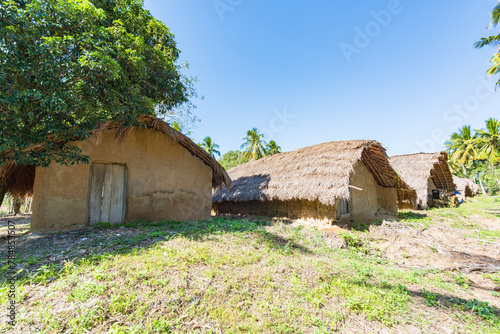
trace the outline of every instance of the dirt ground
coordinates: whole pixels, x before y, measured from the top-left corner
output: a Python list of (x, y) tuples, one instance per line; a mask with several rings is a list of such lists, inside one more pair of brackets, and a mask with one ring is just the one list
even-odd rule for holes
[[(384, 221), (381, 226), (370, 226), (370, 232), (373, 237), (373, 243), (380, 248), (387, 258), (396, 261), (400, 266), (409, 268), (442, 270), (465, 275), (471, 281), (467, 283), (473, 288), (467, 292), (463, 292), (461, 298), (470, 298), (471, 294), (476, 299), (488, 302), (492, 305), (500, 307), (500, 299), (492, 295), (492, 291), (499, 291), (498, 286), (484, 275), (500, 272), (500, 240), (494, 241), (480, 239), (471, 236), (473, 229), (455, 228), (452, 220), (444, 220), (427, 226), (417, 223), (413, 227), (406, 224), (392, 221)], [(488, 219), (477, 215), (472, 221), (475, 227), (488, 231), (498, 230), (500, 225), (500, 219)]]

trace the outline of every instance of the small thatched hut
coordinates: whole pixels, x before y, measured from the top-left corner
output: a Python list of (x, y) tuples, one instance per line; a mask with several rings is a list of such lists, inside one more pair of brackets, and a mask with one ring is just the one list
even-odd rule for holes
[(455, 184), (457, 189), (460, 193), (458, 197), (460, 201), (464, 201), (467, 197), (473, 197), (477, 195), (479, 191), (479, 185), (475, 184), (473, 180), (466, 178), (461, 178), (457, 176), (453, 175), (453, 180)]
[(328, 223), (347, 217), (373, 217), (379, 214), (394, 214), (397, 210), (397, 187), (401, 185), (397, 175), (390, 165), (385, 150), (380, 143), (372, 140), (361, 140), (357, 141), (342, 141), (325, 143), (267, 157), (235, 167), (228, 172), (233, 181), (232, 189), (218, 189), (213, 195), (214, 209), (216, 213), (246, 214), (273, 217), (286, 217), (292, 219), (305, 219)]
[(456, 189), (450, 169), (447, 160), (447, 156), (446, 152), (441, 152), (437, 153), (424, 153), (395, 156), (390, 158), (390, 163), (394, 169), (406, 184), (416, 191), (418, 200), (408, 207), (408, 203), (400, 196), (398, 200), (399, 209), (407, 208), (418, 209), (423, 209), (427, 208), (432, 200), (432, 190), (440, 190), (451, 191)]
[[(16, 181), (6, 178), (9, 187), (8, 191), (14, 193), (27, 190), (24, 187), (31, 182), (33, 195), (31, 230), (61, 230), (79, 228), (98, 222), (106, 222), (115, 223), (139, 219), (154, 220), (196, 220), (210, 218), (212, 187), (231, 186), (231, 180), (222, 166), (212, 157), (186, 136), (175, 130), (162, 120), (149, 116), (142, 116), (139, 120), (142, 126), (138, 127), (125, 127), (115, 122), (101, 123), (91, 137), (82, 141), (71, 142), (90, 158), (90, 163), (70, 166), (63, 166), (53, 163), (48, 168), (36, 167), (28, 167), (10, 164), (2, 168), (3, 175), (12, 176)], [(8, 150), (0, 154), (9, 155)]]

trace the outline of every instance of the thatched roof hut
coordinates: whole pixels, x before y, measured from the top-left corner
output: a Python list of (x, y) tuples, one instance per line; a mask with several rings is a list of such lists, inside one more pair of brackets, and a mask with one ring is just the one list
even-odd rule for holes
[(472, 180), (467, 178), (463, 178), (453, 175), (453, 180), (456, 186), (456, 189), (460, 192), (459, 199), (463, 201), (467, 197), (473, 197), (477, 195), (479, 191), (479, 185), (478, 185)]
[[(187, 149), (192, 155), (201, 159), (206, 165), (212, 169), (212, 184), (214, 188), (225, 187), (230, 187), (232, 181), (225, 170), (213, 157), (182, 133), (170, 127), (167, 123), (160, 119), (149, 115), (141, 115), (138, 120), (142, 127), (155, 130), (164, 133), (168, 139), (172, 140)], [(0, 168), (0, 180), (7, 188), (7, 193), (17, 197), (32, 196), (35, 176), (35, 166), (8, 163)], [(104, 131), (109, 130), (116, 130), (116, 135), (115, 139), (120, 142), (124, 142), (128, 135), (135, 127), (125, 127), (120, 123), (112, 121), (108, 122), (100, 122), (91, 135), (96, 137)], [(0, 157), (7, 157), (13, 154), (12, 149), (6, 149), (0, 153)], [(41, 151), (45, 148), (36, 144), (29, 150)], [(80, 138), (74, 138), (75, 141)]]
[[(270, 156), (238, 166), (230, 170), (229, 174), (233, 180), (233, 185), (231, 189), (219, 189), (214, 194), (213, 199), (214, 203), (239, 203), (280, 201), (278, 202), (304, 201), (330, 207), (334, 207), (339, 199), (350, 200), (354, 188), (364, 190), (351, 183), (357, 165), (361, 166), (363, 171), (359, 171), (359, 175), (363, 175), (372, 182), (374, 188), (383, 188), (395, 190), (398, 186), (406, 187), (390, 165), (385, 150), (380, 143), (372, 140), (356, 140), (332, 142), (307, 147), (294, 151)], [(365, 187), (364, 195), (368, 196), (367, 188)], [(366, 170), (367, 176), (362, 174)]]
[(396, 172), (401, 176), (402, 180), (412, 188), (416, 190), (418, 203), (419, 208), (427, 208), (429, 195), (433, 189), (453, 190), (456, 189), (453, 179), (451, 171), (447, 162), (447, 152), (440, 152), (438, 153), (424, 153), (394, 156), (390, 158), (390, 163)]
[[(70, 141), (88, 157), (90, 164), (76, 164), (72, 166), (62, 166), (54, 162), (47, 167), (22, 166), (11, 163), (2, 167), (0, 171), (1, 182), (8, 186), (8, 191), (16, 195), (33, 193), (31, 230), (60, 230), (81, 228), (93, 223), (102, 222), (116, 223), (138, 219), (154, 220), (177, 220), (182, 221), (204, 219), (210, 217), (212, 188), (231, 187), (232, 182), (226, 171), (214, 158), (183, 134), (173, 129), (166, 122), (151, 116), (140, 116), (139, 121), (141, 126), (126, 127), (122, 124), (114, 122), (100, 123), (87, 139)], [(1, 154), (8, 157), (13, 154), (12, 150), (4, 150)], [(32, 146), (31, 150), (43, 150), (42, 146)]]

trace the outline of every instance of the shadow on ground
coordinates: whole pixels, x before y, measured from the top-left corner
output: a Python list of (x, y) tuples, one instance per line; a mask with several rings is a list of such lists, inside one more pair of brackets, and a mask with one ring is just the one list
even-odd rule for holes
[[(17, 239), (15, 246), (17, 270), (23, 269), (20, 274), (21, 277), (35, 277), (39, 270), (49, 269), (53, 271), (60, 270), (66, 261), (77, 261), (81, 259), (85, 259), (98, 262), (110, 255), (125, 255), (136, 250), (145, 250), (177, 237), (183, 237), (201, 242), (211, 240), (211, 236), (229, 233), (258, 233), (259, 244), (275, 249), (293, 249), (303, 253), (312, 253), (309, 249), (283, 237), (267, 232), (265, 227), (274, 223), (266, 220), (252, 220), (234, 219), (227, 217), (220, 217), (203, 221), (193, 222), (182, 222), (172, 221), (158, 222), (138, 221), (115, 225), (100, 223), (87, 229), (66, 232), (44, 233), (26, 233)], [(5, 259), (0, 270), (1, 277), (0, 283), (5, 280), (7, 267)], [(7, 248), (6, 238), (0, 242), (0, 254), (6, 254)], [(7, 223), (2, 220), (3, 226)]]
[(487, 210), (488, 213), (493, 215), (499, 218), (500, 218), (500, 209), (494, 209), (492, 210)]
[[(476, 299), (466, 299), (428, 291), (424, 288), (421, 290), (413, 290), (401, 285), (369, 283), (363, 279), (349, 278), (350, 283), (365, 287), (369, 286), (408, 295), (414, 297), (419, 302), (429, 307), (440, 309), (453, 309), (467, 312), (471, 312), (496, 327), (500, 327), (500, 309), (491, 305), (487, 302), (480, 301)], [(432, 308), (430, 312), (432, 314)]]
[(22, 214), (24, 215), (11, 216), (7, 216), (0, 218), (0, 246), (7, 241), (7, 237), (9, 229), (9, 221), (15, 223), (10, 225), (14, 227), (15, 235), (20, 236), (24, 235), (28, 233), (30, 228), (31, 214)]

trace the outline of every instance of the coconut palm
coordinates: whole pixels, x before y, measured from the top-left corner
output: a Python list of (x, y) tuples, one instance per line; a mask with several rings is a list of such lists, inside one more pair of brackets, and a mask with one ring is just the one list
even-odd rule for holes
[(216, 156), (221, 156), (220, 152), (218, 151), (219, 147), (220, 146), (216, 144), (212, 141), (211, 137), (208, 136), (204, 138), (202, 143), (197, 144), (213, 157), (216, 158)]
[(488, 162), (490, 170), (492, 171), (498, 185), (500, 186), (500, 179), (495, 167), (496, 163), (500, 162), (500, 156), (499, 152), (500, 148), (500, 123), (497, 119), (491, 118), (486, 121), (486, 130), (476, 130), (477, 135), (478, 133), (477, 144), (479, 147), (479, 152), (478, 154), (479, 158)]
[(499, 152), (500, 148), (500, 123), (497, 119), (491, 118), (486, 121), (486, 130), (475, 130), (478, 136), (477, 140), (477, 144), (479, 147), (479, 155), (480, 159), (489, 161), (493, 164), (500, 161), (500, 156)]
[(180, 132), (189, 137), (193, 134), (191, 131), (185, 131), (184, 127), (178, 122), (177, 121), (173, 121), (171, 122), (170, 123), (170, 127), (171, 127), (176, 130)]
[(265, 151), (266, 151), (266, 155), (272, 155), (277, 154), (282, 152), (281, 147), (277, 145), (275, 141), (273, 140), (271, 140), (267, 145)]
[(257, 160), (265, 156), (265, 151), (266, 153), (265, 147), (266, 143), (263, 139), (264, 135), (260, 133), (257, 128), (252, 128), (251, 130), (247, 131), (247, 135), (241, 139), (246, 141), (241, 145), (240, 149), (244, 149), (243, 154), (244, 158), (253, 160)]
[[(498, 46), (500, 42), (500, 34), (495, 35), (484, 38), (474, 44), (475, 48), (481, 48), (488, 45), (494, 46), (496, 48), (496, 52), (493, 56), (490, 61), (492, 66), (487, 71), (488, 76), (496, 74), (500, 72), (500, 50)], [(488, 28), (493, 28), (497, 26), (500, 21), (500, 2), (494, 8), (491, 13), (491, 21)], [(500, 86), (500, 80), (497, 81), (497, 86)]]
[(450, 159), (455, 162), (461, 165), (466, 176), (465, 164), (471, 161), (474, 161), (478, 156), (477, 135), (472, 133), (471, 126), (463, 126), (457, 133), (453, 133), (449, 141), (445, 143), (445, 147), (446, 146), (450, 154)]

